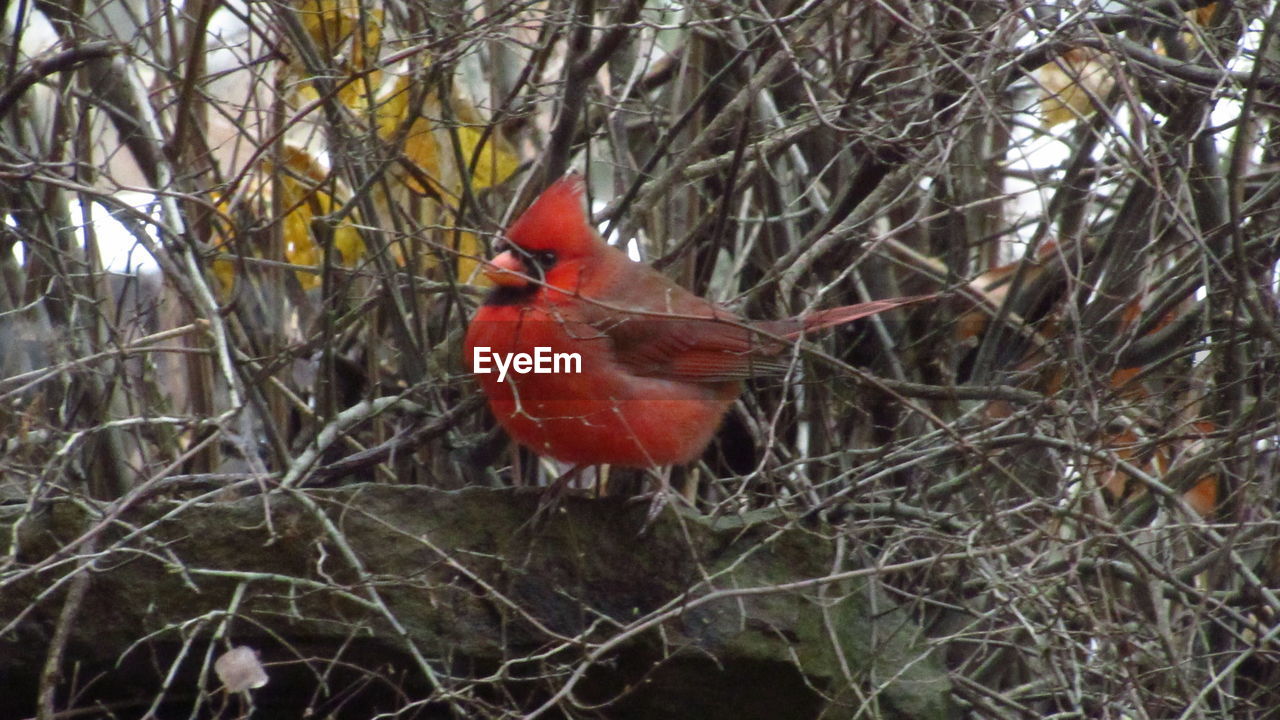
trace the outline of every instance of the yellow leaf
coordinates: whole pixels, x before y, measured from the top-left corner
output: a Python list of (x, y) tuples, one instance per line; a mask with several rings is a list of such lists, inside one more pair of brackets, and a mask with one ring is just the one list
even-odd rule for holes
[[(321, 185), (330, 181), (328, 173), (317, 158), (303, 148), (286, 143), (281, 152), (279, 170), (270, 158), (264, 159), (246, 181), (235, 197), (215, 197), (214, 202), (223, 215), (248, 212), (247, 224), (266, 214), (271, 206), (273, 190), (278, 190), (283, 216), (280, 220), (284, 257), (270, 258), (301, 266), (314, 267), (316, 271), (296, 271), (296, 276), (303, 289), (317, 288), (323, 281), (318, 271), (324, 260), (323, 247), (316, 242), (311, 225), (314, 217), (333, 213), (341, 204), (329, 191), (319, 189)], [(345, 219), (331, 231), (335, 264), (353, 268), (365, 255), (365, 247), (359, 231), (350, 220)], [(212, 271), (225, 293), (233, 289), (238, 267), (234, 261), (216, 257), (212, 264)], [(224, 236), (231, 234), (218, 217), (214, 221)], [(230, 254), (231, 250), (225, 242), (215, 248), (220, 254)], [(264, 248), (252, 248), (251, 252), (259, 256)], [(277, 182), (272, 183), (272, 174), (278, 174)]]
[[(1215, 12), (1217, 3), (1213, 2), (1205, 6), (1187, 12), (1186, 16), (1191, 23), (1203, 27), (1207, 27), (1211, 22)], [(1200, 47), (1199, 37), (1196, 33), (1190, 32), (1183, 32), (1182, 37), (1183, 41), (1191, 51)]]
[[(229, 296), (230, 291), (234, 288), (236, 267), (233, 261), (221, 258), (215, 258), (212, 264), (212, 272), (218, 282), (219, 300), (226, 300)], [(214, 248), (219, 252), (226, 252), (227, 248), (224, 244)]]
[[(349, 107), (356, 108), (363, 104), (368, 95), (367, 89), (371, 88), (375, 91), (381, 83), (381, 71), (373, 69), (379, 54), (383, 13), (381, 9), (362, 10), (360, 0), (297, 0), (296, 6), (303, 26), (319, 50), (345, 77), (339, 85), (338, 99)], [(301, 71), (300, 66), (294, 65), (295, 72)]]
[[(328, 192), (306, 185), (293, 175), (284, 174), (280, 179), (284, 204), (283, 234), (286, 260), (292, 264), (317, 267), (323, 264), (324, 252), (312, 233), (311, 220), (318, 215), (326, 215), (334, 211), (339, 205)], [(333, 259), (343, 267), (353, 267), (364, 254), (365, 247), (358, 230), (345, 218), (341, 224), (333, 228), (331, 240), (339, 255)], [(298, 270), (297, 277), (304, 290), (320, 286), (322, 278), (317, 274)]]
[(376, 50), (380, 43), (383, 14), (379, 8), (362, 12), (360, 0), (297, 0), (298, 13), (304, 28), (321, 51), (330, 57), (344, 56), (355, 69), (365, 69), (371, 57), (376, 56)]
[(214, 237), (212, 241), (214, 256), (211, 266), (212, 273), (217, 280), (216, 291), (220, 300), (229, 300), (235, 287), (238, 265), (236, 261), (227, 257), (238, 254), (231, 244), (236, 222), (235, 217), (243, 214), (243, 198), (258, 192), (259, 186), (251, 177), (237, 194), (231, 195), (214, 192), (211, 199), (217, 211), (211, 218), (210, 223)]
[[(457, 92), (449, 109), (455, 120), (454, 133), (443, 121), (444, 111), (435, 92), (423, 93), (419, 107), (411, 107), (414, 97), (408, 76), (399, 76), (377, 109), (379, 135), (385, 140), (394, 141), (403, 135), (402, 151), (431, 187), (425, 187), (414, 174), (406, 174), (402, 180), (415, 192), (424, 193), (430, 190), (451, 200), (461, 196), (463, 172), (474, 166), (471, 189), (478, 191), (501, 183), (511, 176), (519, 166), (519, 160), (514, 150), (499, 131), (490, 131), (482, 149), (479, 142), (485, 135), (484, 123), (474, 106)], [(465, 166), (460, 168), (457, 162), (459, 154)], [(458, 147), (457, 154), (453, 146), (455, 134)], [(474, 158), (478, 150), (481, 157)]]
[[(414, 271), (431, 270), (441, 254), (457, 262), (456, 278), (463, 282), (473, 279), (483, 243), (472, 233), (453, 229), (458, 200), (463, 194), (463, 178), (470, 175), (471, 191), (481, 191), (504, 182), (518, 170), (519, 158), (511, 143), (496, 129), (486, 132), (486, 118), (455, 84), (448, 105), (443, 107), (437, 84), (415, 86), (410, 73), (381, 75), (372, 70), (367, 77), (353, 83), (361, 92), (339, 96), (354, 111), (366, 110), (379, 139), (397, 146), (406, 162), (389, 170), (397, 181), (387, 198), (375, 197), (374, 202), (388, 209), (394, 204), (398, 212), (411, 212), (423, 227), (435, 229), (420, 238), (434, 245), (438, 252), (420, 253)], [(333, 198), (315, 188), (328, 175), (305, 152), (287, 154), (284, 163), (297, 175), (315, 182), (300, 183), (295, 179), (281, 179), (282, 201), (288, 215), (283, 221), (287, 260), (300, 265), (315, 265), (321, 262), (308, 227), (314, 214), (331, 212)], [(296, 0), (314, 11), (307, 31), (330, 45), (345, 43), (359, 45), (354, 39), (356, 15), (341, 4), (345, 0)], [(350, 266), (366, 252), (356, 228), (345, 225), (333, 230), (334, 247), (341, 253), (343, 263)], [(314, 89), (306, 83), (292, 83), (298, 107), (316, 98)], [(397, 244), (390, 247), (397, 263), (409, 264), (414, 253)], [(314, 287), (321, 280), (313, 275), (298, 274), (304, 287)], [(362, 92), (372, 87), (375, 93)]]
[(334, 230), (333, 237), (334, 248), (342, 255), (340, 262), (345, 267), (354, 267), (358, 260), (362, 258), (366, 249), (364, 242), (358, 230), (349, 223), (345, 223)]
[[(285, 143), (281, 151), (281, 159), (285, 167), (294, 174), (305, 178), (309, 181), (317, 184), (323, 182), (326, 178), (328, 173), (318, 160), (307, 150), (289, 143)], [(264, 159), (262, 166), (264, 172), (269, 174), (273, 168), (270, 157)], [(300, 196), (295, 196), (295, 200)]]
[(455, 249), (458, 253), (457, 272), (458, 281), (486, 285), (490, 282), (485, 276), (476, 272), (480, 263), (479, 259), (485, 251), (479, 239), (473, 232), (460, 231), (456, 233), (457, 239)]
[[(437, 192), (450, 193), (447, 186), (454, 185), (443, 177), (440, 159), (440, 150), (435, 133), (426, 118), (417, 118), (412, 124), (404, 139), (403, 152)], [(419, 180), (418, 175), (406, 174), (403, 179), (408, 186), (416, 192), (423, 193), (429, 191)]]
[(378, 98), (376, 110), (376, 120), (379, 137), (385, 140), (391, 140), (396, 136), (406, 117), (411, 94), (410, 89), (410, 78), (405, 75), (398, 75), (392, 84), (391, 88)]
[(459, 143), (464, 161), (475, 168), (472, 179), (473, 189), (482, 189), (502, 183), (518, 169), (520, 159), (501, 131), (496, 128), (489, 132), (479, 158), (475, 158), (481, 138), (485, 136), (485, 120), (471, 103), (455, 88), (452, 110), (461, 124), (458, 130)]
[[(302, 266), (318, 266), (322, 255), (311, 238), (309, 224), (312, 215), (305, 205), (298, 205), (286, 210), (287, 213), (282, 222), (285, 260), (292, 264)], [(304, 290), (309, 290), (319, 286), (322, 282), (319, 275), (303, 271), (295, 271), (295, 275)], [(285, 179), (284, 183), (296, 183), (291, 179)]]
[[(1213, 19), (1217, 3), (1213, 2), (1205, 6), (1184, 12), (1184, 16), (1189, 24), (1204, 27), (1209, 26)], [(1196, 51), (1200, 46), (1200, 35), (1194, 32), (1183, 32), (1178, 35), (1188, 51)], [(1157, 54), (1164, 56), (1168, 56), (1168, 50), (1163, 38), (1157, 37), (1154, 44), (1154, 49)]]
[(464, 160), (474, 166), (474, 173), (471, 178), (473, 188), (479, 190), (499, 184), (514, 174), (519, 164), (518, 157), (505, 139), (496, 131), (489, 134), (482, 149), (478, 160), (474, 160), (481, 139), (484, 133), (483, 128), (472, 126), (458, 127), (458, 136)]
[(1041, 88), (1040, 109), (1045, 127), (1050, 127), (1093, 114), (1096, 110), (1094, 99), (1103, 100), (1111, 90), (1114, 84), (1113, 70), (1114, 66), (1109, 56), (1088, 48), (1075, 48), (1066, 52), (1055, 61), (1045, 64), (1036, 71), (1036, 76)]

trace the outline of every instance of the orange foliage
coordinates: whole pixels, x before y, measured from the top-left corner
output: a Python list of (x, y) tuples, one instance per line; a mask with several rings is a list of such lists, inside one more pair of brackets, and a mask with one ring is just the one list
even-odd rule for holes
[[(1188, 421), (1191, 433), (1161, 438), (1143, 438), (1133, 426), (1108, 435), (1102, 441), (1117, 460), (1135, 466), (1148, 475), (1162, 477), (1178, 464), (1180, 457), (1203, 437), (1216, 429), (1211, 422)], [(983, 334), (988, 331), (993, 314), (1005, 301), (1019, 261), (986, 270), (969, 283), (970, 296), (983, 297), (988, 307), (966, 311), (957, 318), (953, 335), (957, 341), (976, 346)], [(1036, 319), (1032, 346), (1013, 367), (1022, 371), (1038, 370), (1032, 385), (1044, 395), (1053, 395), (1062, 390), (1068, 379), (1068, 368), (1059, 359), (1051, 357), (1045, 350), (1062, 329), (1054, 310), (1048, 316)], [(1089, 471), (1098, 486), (1115, 502), (1124, 502), (1140, 496), (1147, 491), (1114, 464), (1098, 460), (1089, 464)], [(1134, 380), (1145, 370), (1142, 366), (1116, 367), (1107, 382), (1118, 396), (1134, 402), (1150, 399), (1148, 387)], [(1219, 501), (1219, 483), (1216, 474), (1205, 474), (1183, 496), (1183, 500), (1203, 517), (1212, 513)], [(1040, 279), (1052, 255), (1059, 251), (1056, 243), (1049, 241), (1042, 246), (1024, 273), (1024, 287)], [(1142, 297), (1127, 304), (1122, 311), (1117, 332), (1123, 333), (1131, 329), (1142, 315)], [(985, 409), (990, 419), (1009, 418), (1015, 411), (1006, 401), (991, 401)], [(1155, 333), (1178, 317), (1176, 309), (1164, 315), (1150, 332)]]

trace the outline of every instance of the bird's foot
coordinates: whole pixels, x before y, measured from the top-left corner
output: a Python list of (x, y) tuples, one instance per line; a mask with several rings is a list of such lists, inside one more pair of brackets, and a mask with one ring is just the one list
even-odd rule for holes
[(568, 489), (587, 466), (577, 465), (562, 474), (548, 485), (541, 494), (537, 508), (528, 525), (536, 525), (549, 517), (560, 505)]
[(680, 493), (676, 492), (670, 485), (667, 474), (668, 470), (658, 474), (657, 488), (653, 492), (637, 496), (632, 500), (636, 502), (648, 500), (648, 508), (646, 512), (645, 519), (639, 534), (642, 535), (646, 534), (660, 513), (673, 502), (682, 503), (689, 507), (693, 507), (692, 503)]
[(645, 534), (661, 512), (667, 505), (670, 500), (671, 492), (670, 488), (664, 484), (661, 488), (654, 492), (647, 511), (644, 522), (640, 531), (641, 535)]

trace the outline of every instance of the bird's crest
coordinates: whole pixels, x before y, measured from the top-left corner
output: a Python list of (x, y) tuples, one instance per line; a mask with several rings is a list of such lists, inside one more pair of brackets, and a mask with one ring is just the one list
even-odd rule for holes
[(560, 253), (579, 253), (588, 249), (597, 239), (582, 205), (583, 182), (580, 176), (572, 174), (561, 178), (546, 189), (509, 228), (506, 234), (510, 241), (521, 248), (530, 251), (554, 250)]

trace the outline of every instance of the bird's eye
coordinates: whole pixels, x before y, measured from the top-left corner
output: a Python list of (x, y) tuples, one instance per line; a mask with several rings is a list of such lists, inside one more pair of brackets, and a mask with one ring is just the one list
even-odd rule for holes
[(548, 268), (555, 264), (557, 257), (556, 253), (552, 251), (542, 251), (533, 254), (533, 258), (536, 264), (543, 268)]

